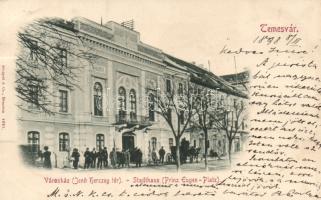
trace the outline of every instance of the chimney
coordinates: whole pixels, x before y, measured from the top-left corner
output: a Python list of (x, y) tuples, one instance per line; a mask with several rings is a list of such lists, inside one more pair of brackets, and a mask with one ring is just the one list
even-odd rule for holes
[(127, 21), (121, 22), (121, 24), (122, 26), (127, 28), (131, 30), (134, 30), (134, 20), (132, 19)]

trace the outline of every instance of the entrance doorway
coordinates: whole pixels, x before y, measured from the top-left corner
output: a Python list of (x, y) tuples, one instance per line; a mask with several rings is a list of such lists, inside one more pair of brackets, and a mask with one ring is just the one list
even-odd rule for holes
[(127, 134), (123, 134), (122, 139), (122, 149), (125, 150), (129, 149), (131, 151), (133, 150), (135, 146), (134, 136), (133, 132), (132, 134), (125, 133)]

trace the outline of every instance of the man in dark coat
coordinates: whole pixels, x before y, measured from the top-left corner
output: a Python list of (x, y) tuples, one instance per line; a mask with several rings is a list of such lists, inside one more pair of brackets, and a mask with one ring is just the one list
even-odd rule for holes
[(125, 161), (125, 165), (128, 167), (130, 167), (130, 160), (131, 158), (129, 149), (127, 149), (124, 153)]
[(117, 151), (117, 157), (118, 169), (121, 165), (121, 167), (124, 167), (125, 161), (124, 152), (122, 151)]
[(91, 163), (91, 167), (94, 168), (96, 167), (96, 162), (97, 158), (98, 154), (97, 156), (98, 153), (95, 149), (94, 147), (91, 153), (90, 152)]
[(74, 169), (78, 169), (78, 167), (79, 159), (80, 155), (77, 148), (74, 148), (71, 156), (73, 160), (73, 165)]
[(103, 163), (103, 153), (102, 149), (99, 149), (99, 152), (97, 154), (97, 169), (102, 169)]
[(51, 157), (50, 159), (51, 155), (51, 152), (47, 150), (49, 149), (47, 145), (46, 147), (45, 145), (44, 150), (45, 151), (42, 155), (44, 159), (44, 165), (43, 163), (44, 168), (49, 168), (53, 167), (51, 165)]
[(181, 161), (182, 165), (184, 163), (186, 163), (188, 151), (189, 149), (189, 141), (186, 140), (186, 138), (183, 138), (181, 142), (180, 151)]
[(103, 151), (102, 152), (103, 158), (103, 162), (104, 168), (107, 168), (108, 166), (108, 154), (107, 147), (104, 147)]
[(163, 147), (163, 145), (159, 151), (160, 161), (163, 165), (164, 161), (164, 157), (166, 152), (165, 151)]
[(138, 167), (141, 167), (142, 161), (142, 152), (138, 147), (137, 152), (137, 162), (136, 167), (138, 164)]
[(89, 148), (86, 148), (86, 150), (84, 154), (85, 160), (84, 168), (87, 169), (90, 167), (92, 160), (91, 159), (92, 155), (91, 157), (91, 151), (90, 153)]
[(116, 167), (117, 159), (117, 155), (114, 147), (110, 153), (110, 157), (109, 155), (111, 163), (111, 164), (114, 169)]

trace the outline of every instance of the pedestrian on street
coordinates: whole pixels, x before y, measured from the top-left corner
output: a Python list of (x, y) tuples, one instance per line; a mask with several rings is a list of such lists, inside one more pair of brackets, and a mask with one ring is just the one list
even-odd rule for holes
[(71, 156), (73, 161), (73, 165), (74, 169), (78, 169), (78, 167), (79, 159), (80, 155), (77, 148), (74, 148)]
[(42, 154), (44, 159), (44, 163), (43, 164), (44, 168), (46, 168), (50, 169), (52, 167), (51, 164), (51, 152), (47, 149), (49, 149), (48, 146), (45, 146), (44, 149), (45, 152)]
[(97, 154), (97, 162), (98, 160), (97, 165), (97, 169), (102, 169), (103, 163), (103, 153), (102, 149), (99, 149), (99, 152)]
[(108, 154), (107, 147), (104, 147), (103, 152), (102, 150), (103, 158), (103, 162), (104, 168), (107, 168), (108, 166)]
[(114, 169), (116, 167), (117, 159), (117, 155), (114, 147), (110, 153), (110, 157), (109, 155), (111, 163), (111, 164)]
[(159, 151), (160, 160), (161, 164), (164, 164), (164, 157), (166, 152), (165, 151), (163, 147), (163, 145)]
[(138, 147), (137, 152), (137, 162), (136, 167), (138, 164), (138, 167), (141, 167), (142, 161), (142, 152)]
[(117, 158), (118, 168), (120, 168), (120, 165), (123, 169), (125, 163), (124, 152), (122, 151), (117, 151)]
[(130, 165), (130, 161), (131, 157), (130, 158), (130, 153), (129, 149), (127, 149), (124, 154), (125, 158), (125, 164), (129, 169)]
[(152, 160), (155, 166), (157, 164), (157, 160), (158, 160), (156, 151), (154, 149), (152, 152)]
[(84, 154), (85, 161), (84, 165), (84, 169), (88, 169), (90, 167), (92, 160), (92, 154), (89, 150), (89, 148), (86, 148), (86, 152), (85, 150)]
[(94, 147), (90, 155), (91, 159), (91, 167), (94, 168), (96, 167), (97, 156), (99, 155), (97, 155), (98, 153)]

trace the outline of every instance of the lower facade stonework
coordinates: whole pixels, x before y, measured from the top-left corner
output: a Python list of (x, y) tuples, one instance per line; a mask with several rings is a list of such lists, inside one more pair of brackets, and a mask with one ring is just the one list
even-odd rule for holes
[[(23, 152), (23, 156), (29, 158), (23, 158), (34, 164), (39, 160), (43, 151), (46, 145), (51, 153), (51, 162), (53, 167), (62, 168), (67, 168), (71, 167), (71, 156), (73, 149), (77, 148), (80, 155), (79, 162), (79, 166), (83, 166), (85, 161), (84, 154), (87, 148), (92, 152), (94, 148), (97, 152), (105, 147), (107, 148), (108, 154), (115, 148), (116, 151), (133, 151), (136, 147), (142, 151), (142, 162), (147, 164), (152, 162), (152, 152), (156, 152), (157, 157), (159, 158), (159, 151), (162, 147), (165, 151), (166, 158), (171, 155), (171, 147), (175, 145), (175, 141), (171, 131), (152, 126), (146, 129), (132, 131), (128, 129), (118, 130), (113, 126), (107, 126), (88, 124), (57, 123), (41, 121), (26, 121), (20, 120), (20, 139)], [(208, 155), (212, 157), (213, 151), (216, 156), (221, 157), (227, 155), (227, 151), (228, 142), (224, 133), (210, 130), (208, 140)], [(186, 132), (181, 139), (188, 142), (190, 148), (199, 149), (200, 159), (205, 151), (205, 146), (204, 135), (200, 132), (195, 131), (193, 132)], [(242, 151), (245, 136), (240, 133), (233, 142), (232, 148), (232, 152)]]

